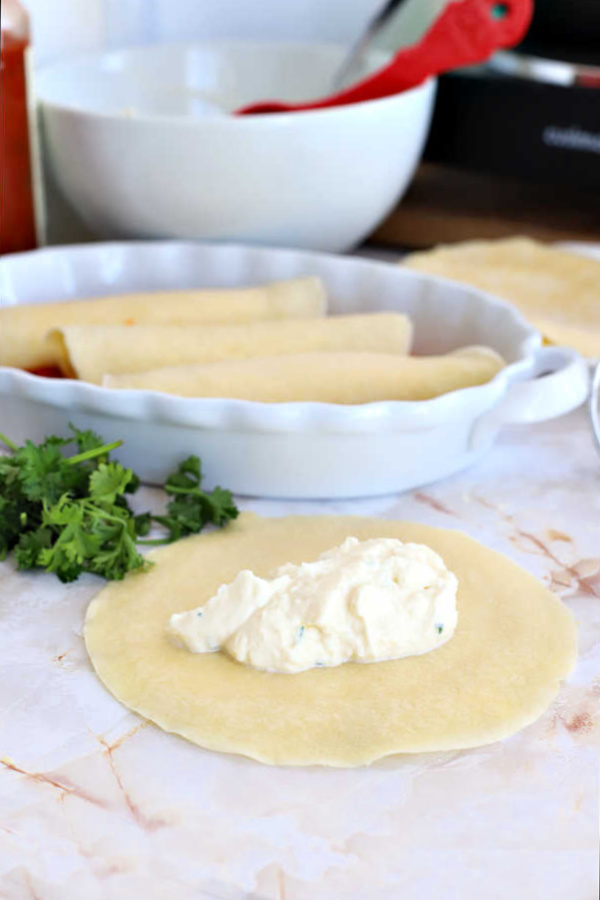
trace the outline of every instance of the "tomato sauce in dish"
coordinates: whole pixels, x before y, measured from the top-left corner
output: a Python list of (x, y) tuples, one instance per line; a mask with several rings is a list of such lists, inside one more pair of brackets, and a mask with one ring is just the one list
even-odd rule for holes
[(33, 369), (25, 370), (32, 374), (38, 376), (52, 378), (57, 378), (62, 379), (64, 377), (59, 367), (55, 366), (44, 366)]

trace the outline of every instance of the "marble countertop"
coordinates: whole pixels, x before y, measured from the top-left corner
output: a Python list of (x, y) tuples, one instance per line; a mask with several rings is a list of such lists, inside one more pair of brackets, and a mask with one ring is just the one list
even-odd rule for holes
[[(461, 530), (512, 557), (558, 592), (575, 614), (580, 634), (580, 660), (552, 708), (536, 723), (511, 738), (477, 750), (389, 758), (370, 767), (351, 770), (271, 768), (246, 759), (207, 752), (162, 731), (129, 712), (105, 691), (90, 668), (81, 635), (83, 613), (100, 580), (89, 577), (65, 587), (46, 574), (17, 574), (10, 561), (0, 565), (0, 897), (17, 900), (198, 900), (205, 897), (226, 900), (428, 900), (441, 894), (447, 900), (591, 900), (597, 896), (598, 776), (600, 669), (600, 463), (583, 410), (555, 422), (507, 429), (481, 465), (446, 481), (412, 493), (368, 500), (321, 503), (240, 500), (240, 506), (272, 517), (289, 513), (352, 513), (419, 520)], [(140, 505), (160, 502), (159, 491), (143, 490)]]

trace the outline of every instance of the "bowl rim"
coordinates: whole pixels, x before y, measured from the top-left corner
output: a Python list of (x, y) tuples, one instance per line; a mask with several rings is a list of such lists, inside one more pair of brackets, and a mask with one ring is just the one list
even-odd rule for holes
[[(143, 113), (128, 117), (118, 113), (92, 109), (79, 104), (61, 102), (44, 97), (44, 79), (59, 71), (68, 74), (71, 69), (83, 63), (98, 63), (121, 56), (142, 56), (146, 53), (166, 48), (183, 50), (219, 47), (223, 48), (252, 45), (257, 49), (264, 47), (294, 48), (319, 51), (342, 50), (347, 51), (347, 46), (333, 42), (322, 42), (283, 40), (273, 41), (237, 38), (225, 38), (195, 42), (176, 42), (165, 44), (150, 44), (101, 52), (81, 54), (64, 61), (42, 66), (36, 72), (36, 101), (43, 111), (48, 110), (100, 120), (122, 123), (127, 127), (150, 124), (198, 127), (204, 125), (230, 127), (236, 122), (236, 127), (269, 127), (269, 122), (279, 129), (285, 123), (290, 125), (299, 121), (296, 117), (301, 115), (301, 121), (310, 121), (315, 118), (348, 116), (359, 111), (362, 115), (391, 106), (401, 105), (407, 97), (413, 97), (420, 93), (427, 94), (434, 91), (437, 81), (434, 76), (429, 76), (413, 88), (380, 98), (320, 109), (300, 110), (293, 113), (284, 112), (238, 116), (228, 113), (213, 115), (209, 113), (199, 118), (180, 114), (174, 115)], [(381, 56), (383, 61), (392, 59), (393, 54), (379, 49), (373, 53)]]
[[(461, 285), (462, 289), (486, 306), (501, 309), (521, 328), (522, 336), (515, 348), (515, 361), (509, 363), (487, 383), (448, 392), (431, 399), (418, 401), (383, 400), (362, 404), (338, 404), (310, 401), (271, 403), (243, 399), (182, 397), (158, 391), (129, 389), (113, 389), (72, 379), (59, 379), (38, 375), (11, 367), (0, 366), (0, 395), (12, 394), (63, 408), (79, 403), (79, 409), (139, 420), (160, 422), (189, 427), (249, 426), (255, 431), (367, 431), (374, 422), (418, 426), (431, 426), (476, 408), (482, 410), (491, 408), (514, 381), (526, 377), (532, 366), (536, 352), (543, 342), (541, 336), (511, 303), (468, 285)], [(295, 250), (234, 243), (214, 244), (198, 241), (167, 240), (163, 241), (119, 241), (55, 246), (17, 254), (8, 254), (0, 259), (0, 272), (18, 258), (20, 264), (26, 266), (31, 257), (90, 254), (115, 249), (124, 251), (162, 247), (262, 257), (293, 255), (308, 259), (342, 260), (351, 266), (365, 265), (374, 270), (388, 270), (397, 267), (402, 277), (456, 287), (456, 281), (406, 269), (389, 262), (317, 251)], [(56, 403), (57, 388), (63, 402)]]

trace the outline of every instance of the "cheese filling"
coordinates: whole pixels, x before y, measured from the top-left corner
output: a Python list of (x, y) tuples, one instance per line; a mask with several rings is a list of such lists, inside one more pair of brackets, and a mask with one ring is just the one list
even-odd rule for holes
[(216, 594), (198, 609), (171, 615), (166, 631), (174, 642), (194, 653), (223, 651), (239, 662), (265, 671), (294, 674), (317, 666), (337, 666), (347, 662), (368, 663), (428, 653), (451, 639), (457, 623), (456, 595), (458, 583), (439, 555), (425, 545), (385, 538), (362, 541), (350, 536), (340, 546), (321, 554), (315, 562), (282, 565), (267, 579), (243, 569), (231, 583), (221, 585)]

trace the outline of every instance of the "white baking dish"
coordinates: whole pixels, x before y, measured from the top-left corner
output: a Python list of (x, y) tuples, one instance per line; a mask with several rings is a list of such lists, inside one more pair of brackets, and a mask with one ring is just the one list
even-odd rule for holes
[(69, 422), (99, 431), (107, 440), (122, 439), (126, 442), (118, 455), (146, 481), (160, 483), (179, 461), (193, 452), (203, 458), (207, 486), (219, 483), (240, 494), (296, 498), (335, 498), (367, 496), (408, 489), (434, 481), (472, 464), (490, 448), (499, 429), (506, 423), (541, 421), (566, 413), (585, 401), (589, 379), (586, 365), (575, 352), (561, 348), (542, 348), (540, 335), (510, 305), (471, 288), (381, 262), (306, 252), (178, 242), (149, 242), (63, 247), (5, 257), (0, 262), (2, 303), (34, 303), (146, 289), (247, 285), (310, 274), (322, 276), (330, 295), (332, 313), (384, 310), (406, 311), (415, 323), (417, 353), (436, 353), (476, 342), (490, 345), (503, 355), (509, 364), (488, 384), (458, 391), (424, 402), (381, 402), (353, 407), (316, 403), (264, 404), (240, 400), (179, 398), (151, 391), (115, 391), (76, 381), (47, 379), (14, 369), (0, 368), (0, 429), (18, 443), (27, 438), (39, 440), (49, 433), (66, 433)]

